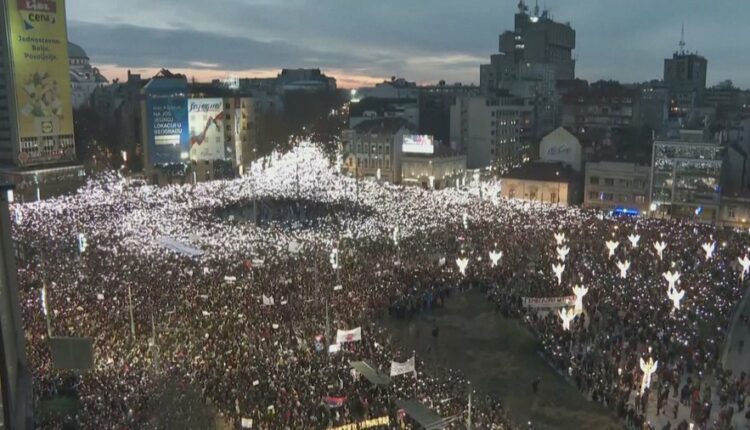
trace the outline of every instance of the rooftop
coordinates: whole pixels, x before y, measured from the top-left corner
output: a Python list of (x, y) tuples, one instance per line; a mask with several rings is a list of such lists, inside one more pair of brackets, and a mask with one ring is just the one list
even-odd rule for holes
[(499, 176), (502, 178), (540, 181), (547, 182), (571, 182), (579, 178), (579, 174), (564, 163), (556, 162), (540, 162), (538, 161), (525, 164), (519, 167), (512, 169), (506, 173)]
[(414, 125), (404, 118), (384, 118), (380, 119), (376, 119), (366, 120), (354, 127), (354, 130), (358, 133), (387, 134), (394, 134), (404, 127), (405, 127), (411, 131), (414, 129)]

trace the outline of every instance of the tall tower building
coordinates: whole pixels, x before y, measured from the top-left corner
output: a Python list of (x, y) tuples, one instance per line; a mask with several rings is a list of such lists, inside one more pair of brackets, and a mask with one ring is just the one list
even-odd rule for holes
[(672, 58), (668, 58), (664, 60), (664, 72), (663, 76), (664, 82), (681, 108), (688, 108), (694, 106), (699, 103), (706, 89), (707, 67), (707, 60), (702, 56), (685, 50), (684, 31), (684, 26), (678, 50), (674, 52)]
[(82, 165), (74, 165), (77, 159), (75, 145), (65, 6), (65, 0), (6, 0), (0, 3), (0, 103), (0, 181), (13, 183), (16, 187), (16, 197), (22, 201), (71, 191), (82, 182), (85, 173)]
[(482, 65), (480, 69), (480, 80), (483, 91), (487, 91), (502, 88), (513, 91), (513, 81), (531, 79), (535, 77), (551, 80), (554, 87), (554, 81), (575, 79), (575, 60), (572, 55), (576, 45), (576, 34), (569, 23), (555, 22), (546, 10), (540, 12), (538, 4), (530, 14), (525, 2), (521, 0), (514, 18), (514, 31), (504, 31), (499, 37), (499, 54), (492, 55), (490, 64)]
[(0, 102), (0, 162), (20, 167), (32, 167), (76, 161), (74, 137), (65, 7), (65, 0), (9, 0), (3, 2), (0, 12), (3, 24), (3, 32), (0, 36), (0, 48), (2, 63)]

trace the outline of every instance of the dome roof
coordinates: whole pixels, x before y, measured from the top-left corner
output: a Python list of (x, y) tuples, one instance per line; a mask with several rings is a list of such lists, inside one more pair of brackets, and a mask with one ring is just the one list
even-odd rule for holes
[(83, 48), (76, 44), (71, 42), (68, 42), (68, 52), (69, 58), (83, 58), (87, 59), (89, 58)]

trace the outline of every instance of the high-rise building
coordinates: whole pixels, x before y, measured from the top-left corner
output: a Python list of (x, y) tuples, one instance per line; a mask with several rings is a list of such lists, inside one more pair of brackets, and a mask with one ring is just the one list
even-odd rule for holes
[(0, 180), (15, 184), (16, 198), (21, 202), (72, 191), (82, 183), (85, 176), (84, 166), (73, 164), (77, 161), (74, 132), (65, 7), (65, 0), (13, 0), (0, 3), (0, 129)]
[[(25, 350), (25, 339), (18, 291), (16, 253), (13, 243), (9, 204), (14, 201), (12, 185), (0, 185), (0, 379), (0, 397), (2, 401), (0, 412), (0, 429), (33, 429), (33, 404), (31, 375)], [(46, 302), (43, 309), (46, 313)]]
[(704, 222), (716, 222), (719, 212), (721, 193), (720, 181), (723, 163), (724, 148), (719, 142), (707, 136), (704, 130), (680, 130), (679, 137), (655, 141), (653, 145), (652, 166), (650, 194), (651, 198), (651, 209), (657, 217), (684, 218)]
[(0, 55), (2, 66), (0, 78), (0, 163), (25, 168), (76, 161), (74, 138), (66, 20), (64, 0), (16, 0), (3, 2), (0, 12), (4, 31), (0, 38)]
[(673, 109), (684, 114), (688, 113), (702, 103), (702, 99), (706, 89), (707, 67), (707, 59), (695, 53), (685, 51), (684, 31), (683, 27), (682, 37), (680, 41), (678, 51), (674, 52), (672, 57), (664, 60), (663, 78), (665, 86), (669, 89), (672, 99)]
[(512, 95), (525, 99), (527, 104), (534, 107), (529, 133), (530, 137), (535, 141), (556, 128), (560, 123), (559, 103), (556, 88), (557, 82), (575, 79), (575, 61), (573, 54), (576, 44), (576, 34), (569, 23), (555, 22), (547, 10), (541, 11), (537, 5), (531, 14), (525, 2), (521, 0), (518, 5), (518, 11), (515, 15), (514, 31), (506, 31), (499, 36), (499, 52), (491, 56), (490, 63), (480, 66), (480, 88), (483, 94), (492, 95), (499, 91), (507, 91)]
[(575, 48), (576, 34), (569, 24), (555, 22), (546, 10), (540, 13), (538, 5), (534, 8), (533, 13), (529, 14), (529, 7), (521, 0), (518, 6), (518, 11), (515, 15), (514, 31), (506, 31), (499, 36), (499, 54), (492, 56), (491, 64), (481, 66), (480, 73), (481, 86), (485, 90), (500, 88), (508, 89), (511, 82), (521, 79), (527, 79), (534, 75), (543, 78), (547, 75), (554, 81), (575, 79), (575, 60), (572, 53)]

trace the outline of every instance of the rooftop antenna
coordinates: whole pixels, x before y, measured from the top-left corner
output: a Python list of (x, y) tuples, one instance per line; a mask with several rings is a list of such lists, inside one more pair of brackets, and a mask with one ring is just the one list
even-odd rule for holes
[(536, 0), (535, 3), (534, 12), (534, 16), (540, 16), (539, 13), (539, 7), (538, 0)]
[(685, 50), (685, 45), (684, 32), (685, 34), (684, 22), (682, 23), (681, 34), (681, 38), (679, 44), (679, 53), (684, 56)]

